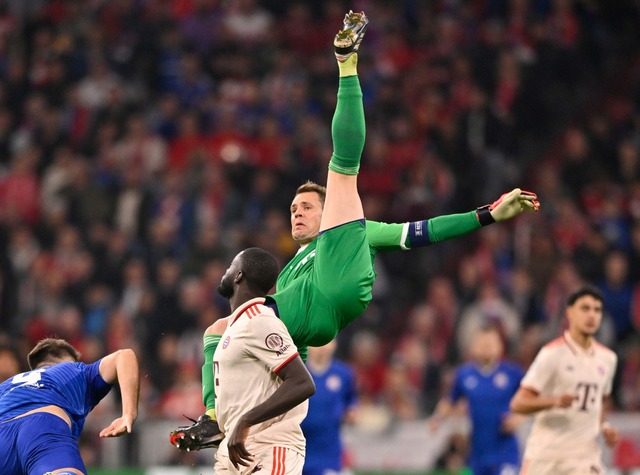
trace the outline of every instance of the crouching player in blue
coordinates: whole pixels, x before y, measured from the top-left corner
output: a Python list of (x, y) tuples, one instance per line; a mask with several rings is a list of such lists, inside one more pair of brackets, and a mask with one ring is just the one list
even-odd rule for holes
[(116, 437), (130, 432), (137, 417), (139, 392), (139, 372), (136, 354), (130, 349), (116, 351), (91, 364), (79, 363), (80, 353), (65, 340), (48, 338), (39, 342), (28, 355), (30, 371), (16, 375), (0, 384), (0, 440), (4, 441), (0, 449), (0, 465), (3, 473), (15, 475), (83, 475), (87, 473), (77, 444), (87, 415), (108, 393), (115, 382), (119, 383), (122, 403), (122, 415), (99, 433), (100, 437)]

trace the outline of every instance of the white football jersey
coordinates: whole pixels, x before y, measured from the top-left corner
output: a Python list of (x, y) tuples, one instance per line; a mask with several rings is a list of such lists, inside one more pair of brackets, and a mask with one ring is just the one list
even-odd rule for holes
[[(299, 355), (298, 351), (282, 321), (276, 316), (272, 309), (264, 305), (264, 298), (250, 300), (238, 308), (230, 317), (230, 322), (215, 351), (213, 364), (216, 399), (216, 414), (221, 429), (226, 435), (230, 435), (242, 415), (263, 402), (275, 392), (282, 382), (277, 375), (278, 371)], [(304, 402), (282, 415), (251, 427), (246, 447), (249, 452), (256, 453), (264, 449), (264, 445), (290, 448), (304, 455), (305, 451), (305, 440), (300, 425), (307, 413), (308, 401)], [(228, 455), (225, 437), (218, 450), (223, 454)]]
[(526, 445), (524, 459), (583, 457), (592, 457), (601, 453), (598, 441), (603, 403), (603, 398), (611, 393), (613, 379), (617, 362), (617, 355), (608, 348), (594, 341), (590, 348), (586, 350), (579, 346), (566, 331), (563, 336), (545, 345), (540, 351), (521, 382), (521, 387), (527, 388), (545, 396), (557, 396), (568, 393), (577, 395), (570, 408), (554, 408), (537, 412)]

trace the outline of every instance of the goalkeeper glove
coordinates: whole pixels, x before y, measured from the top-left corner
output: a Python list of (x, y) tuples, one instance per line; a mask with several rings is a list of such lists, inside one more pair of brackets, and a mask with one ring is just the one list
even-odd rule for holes
[(501, 195), (499, 199), (492, 203), (478, 208), (476, 213), (479, 221), (482, 226), (511, 219), (520, 214), (525, 210), (538, 211), (540, 204), (535, 193), (529, 192), (516, 188), (510, 192)]

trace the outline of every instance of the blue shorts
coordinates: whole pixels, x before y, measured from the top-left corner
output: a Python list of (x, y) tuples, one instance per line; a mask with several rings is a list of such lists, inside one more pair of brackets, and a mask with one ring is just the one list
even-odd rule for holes
[(519, 471), (519, 467), (517, 464), (507, 463), (489, 464), (491, 465), (483, 464), (478, 464), (470, 463), (470, 467), (473, 475), (518, 475)]
[(0, 423), (0, 464), (3, 473), (26, 475), (40, 475), (62, 468), (75, 468), (83, 473), (87, 473), (79, 452), (78, 443), (66, 422), (58, 416), (48, 413), (37, 413)]

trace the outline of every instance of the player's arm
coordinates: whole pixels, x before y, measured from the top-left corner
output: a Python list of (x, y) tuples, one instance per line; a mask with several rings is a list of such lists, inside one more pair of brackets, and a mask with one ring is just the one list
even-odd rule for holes
[(315, 393), (315, 384), (300, 356), (296, 354), (294, 358), (290, 359), (286, 364), (278, 369), (277, 375), (282, 379), (282, 383), (274, 393), (262, 403), (242, 415), (232, 433), (228, 438), (229, 458), (237, 469), (239, 465), (249, 466), (254, 457), (247, 450), (244, 444), (249, 434), (250, 427), (283, 414), (292, 409), (310, 397)]
[(99, 368), (99, 372), (104, 381), (110, 384), (118, 383), (120, 387), (122, 406), (122, 416), (116, 419), (107, 427), (100, 432), (100, 437), (115, 437), (124, 434), (125, 432), (130, 433), (138, 414), (139, 388), (139, 370), (137, 357), (132, 349), (123, 349), (110, 354), (105, 357), (100, 361)]
[(528, 418), (523, 414), (516, 413), (512, 412), (505, 413), (502, 418), (500, 429), (502, 433), (509, 434), (514, 434), (518, 429)]
[(215, 409), (215, 390), (213, 370), (213, 359), (215, 351), (221, 339), (223, 334), (227, 327), (229, 317), (219, 319), (206, 329), (203, 337), (204, 347), (204, 363), (202, 367), (202, 388), (203, 402), (206, 409), (206, 413), (211, 419), (216, 420)]
[(204, 363), (202, 367), (202, 398), (207, 411), (196, 420), (192, 419), (193, 424), (189, 426), (182, 426), (170, 432), (169, 441), (180, 450), (187, 451), (218, 447), (224, 436), (220, 430), (215, 411), (215, 390), (213, 364), (213, 360), (216, 349), (228, 324), (229, 316), (218, 320), (206, 329), (203, 337)]
[(343, 403), (344, 403), (345, 410), (342, 417), (342, 422), (346, 424), (351, 424), (355, 423), (357, 416), (357, 403), (358, 405), (357, 389), (355, 381), (355, 376), (353, 370), (349, 367), (345, 367), (349, 369), (346, 374), (344, 382), (345, 386)]
[(501, 222), (514, 218), (526, 210), (536, 211), (540, 208), (536, 194), (516, 189), (504, 194), (493, 203), (469, 212), (441, 216), (414, 222), (389, 224), (372, 221), (367, 221), (367, 237), (370, 245), (381, 250), (388, 250), (407, 249), (426, 246), (462, 236), (496, 222)]
[(604, 396), (603, 399), (602, 410), (600, 420), (600, 425), (603, 437), (604, 440), (608, 447), (614, 447), (617, 443), (619, 439), (619, 434), (616, 428), (606, 421), (606, 409), (611, 406), (611, 400), (610, 396)]
[(524, 414), (530, 414), (544, 410), (555, 408), (566, 408), (570, 407), (575, 398), (576, 394), (569, 394), (553, 395), (554, 380), (557, 369), (557, 356), (551, 348), (551, 346), (545, 346), (539, 352), (521, 381), (520, 386), (510, 401), (510, 410), (515, 413)]
[(428, 421), (428, 429), (434, 432), (438, 430), (443, 422), (452, 415), (455, 411), (457, 404), (453, 403), (448, 397), (443, 397), (438, 403), (433, 413)]
[(283, 414), (303, 402), (315, 393), (315, 384), (311, 376), (301, 358), (298, 355), (278, 370), (277, 375), (282, 379), (282, 383), (278, 388), (267, 400), (245, 413), (241, 418), (242, 423), (247, 428)]
[(431, 431), (437, 431), (442, 423), (444, 421), (455, 413), (459, 413), (464, 406), (463, 402), (464, 396), (464, 388), (462, 382), (461, 370), (457, 370), (455, 374), (453, 384), (450, 393), (446, 396), (440, 399), (432, 415), (428, 421), (428, 426)]
[(515, 413), (522, 414), (530, 414), (549, 409), (556, 408), (569, 408), (576, 397), (572, 394), (564, 394), (556, 396), (548, 396), (542, 395), (537, 391), (531, 388), (521, 386), (512, 399), (510, 403), (510, 410)]

